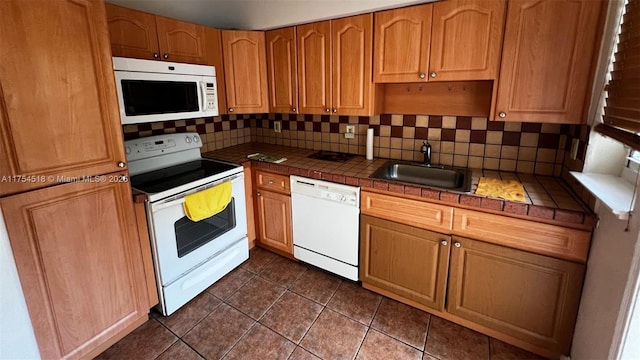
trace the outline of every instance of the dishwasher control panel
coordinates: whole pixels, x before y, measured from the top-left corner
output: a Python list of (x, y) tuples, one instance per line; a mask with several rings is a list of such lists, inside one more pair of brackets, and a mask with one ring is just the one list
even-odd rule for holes
[(357, 200), (355, 195), (347, 194), (347, 195), (335, 192), (321, 190), (320, 193), (320, 197), (327, 200), (339, 202), (344, 203), (355, 206)]

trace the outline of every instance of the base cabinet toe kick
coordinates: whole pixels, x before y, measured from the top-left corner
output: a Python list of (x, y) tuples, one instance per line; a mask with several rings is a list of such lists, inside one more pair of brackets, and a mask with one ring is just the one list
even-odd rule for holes
[[(359, 275), (363, 287), (545, 357), (556, 359), (569, 353), (584, 279), (585, 265), (591, 235), (589, 231), (464, 209), (378, 192), (361, 191), (360, 266)], [(425, 214), (422, 221), (415, 211)]]

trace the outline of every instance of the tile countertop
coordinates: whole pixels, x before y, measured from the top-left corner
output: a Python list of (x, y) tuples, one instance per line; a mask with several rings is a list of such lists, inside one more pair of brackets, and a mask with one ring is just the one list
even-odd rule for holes
[[(563, 180), (554, 177), (489, 170), (472, 169), (472, 187), (470, 193), (464, 193), (442, 190), (416, 185), (406, 185), (369, 178), (372, 173), (389, 159), (378, 158), (373, 160), (367, 160), (362, 156), (356, 156), (343, 163), (307, 158), (318, 150), (306, 149), (259, 143), (247, 143), (214, 151), (203, 153), (203, 157), (239, 163), (248, 161), (247, 156), (258, 152), (274, 156), (286, 157), (287, 160), (279, 164), (254, 161), (255, 167), (281, 173), (297, 175), (340, 183), (416, 196), (435, 201), (463, 206), (467, 208), (499, 212), (535, 220), (592, 229), (597, 221), (597, 216), (578, 200)], [(505, 180), (515, 179), (521, 182), (525, 189), (525, 203), (481, 196), (474, 193), (481, 176)]]

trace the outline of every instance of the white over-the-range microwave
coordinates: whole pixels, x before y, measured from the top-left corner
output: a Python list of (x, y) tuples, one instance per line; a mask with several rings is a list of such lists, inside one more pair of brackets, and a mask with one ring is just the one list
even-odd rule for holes
[(121, 118), (122, 124), (131, 124), (215, 116), (219, 115), (215, 68), (211, 66), (198, 65), (161, 61), (145, 60), (117, 57), (113, 57), (113, 63)]

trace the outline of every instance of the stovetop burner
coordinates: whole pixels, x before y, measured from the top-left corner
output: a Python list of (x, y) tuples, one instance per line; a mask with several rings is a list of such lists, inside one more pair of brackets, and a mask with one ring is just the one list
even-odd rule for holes
[(327, 151), (322, 150), (308, 156), (308, 158), (337, 162), (345, 162), (354, 157), (355, 155), (353, 154), (337, 152)]

